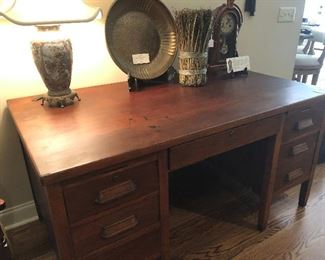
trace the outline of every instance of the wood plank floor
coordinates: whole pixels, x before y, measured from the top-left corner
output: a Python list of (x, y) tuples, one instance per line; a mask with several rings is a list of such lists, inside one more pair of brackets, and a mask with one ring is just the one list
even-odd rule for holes
[[(257, 198), (251, 191), (232, 181), (219, 175), (218, 179), (203, 178), (199, 183), (195, 182), (195, 174), (190, 178), (197, 187), (204, 187), (204, 189), (196, 189), (193, 193), (193, 184), (187, 183), (181, 187), (171, 183), (171, 247), (172, 260), (191, 260), (234, 259), (239, 260), (246, 259), (250, 260), (277, 259), (293, 259), (314, 260), (325, 259), (325, 164), (319, 164), (316, 170), (315, 178), (309, 202), (305, 208), (297, 208), (299, 188), (296, 187), (275, 198), (272, 206), (269, 227), (263, 232), (256, 231), (257, 215)], [(27, 259), (50, 260), (56, 259), (55, 255), (46, 244), (22, 246), (25, 241), (29, 241), (31, 234), (35, 235), (44, 236), (44, 225), (36, 224), (17, 232), (9, 233), (10, 240), (15, 241), (12, 245), (17, 252), (15, 259)]]
[(221, 181), (222, 185), (216, 189), (208, 191), (204, 196), (199, 196), (189, 201), (182, 201), (172, 208), (172, 230), (171, 234), (172, 256), (174, 260), (178, 259), (191, 260), (234, 259), (238, 260), (247, 259), (325, 259), (325, 163), (317, 167), (311, 195), (306, 208), (297, 208), (299, 187), (294, 188), (274, 199), (268, 228), (263, 232), (256, 231), (257, 215), (257, 199), (250, 190), (246, 190), (235, 183), (229, 183)]

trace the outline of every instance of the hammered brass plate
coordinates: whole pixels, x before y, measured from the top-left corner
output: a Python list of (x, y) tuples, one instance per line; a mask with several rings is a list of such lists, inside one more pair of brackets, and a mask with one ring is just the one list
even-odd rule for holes
[[(167, 71), (169, 67), (173, 64), (176, 54), (177, 47), (176, 28), (173, 17), (164, 4), (157, 0), (117, 0), (110, 9), (106, 20), (105, 31), (107, 45), (110, 55), (119, 68), (133, 77), (140, 79), (152, 79), (160, 76)], [(142, 64), (134, 64), (132, 56), (138, 54), (149, 54), (150, 63)]]

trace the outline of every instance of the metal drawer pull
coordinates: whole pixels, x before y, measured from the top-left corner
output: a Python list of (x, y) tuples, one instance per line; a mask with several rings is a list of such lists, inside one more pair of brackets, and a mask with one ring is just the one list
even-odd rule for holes
[(303, 113), (311, 111), (312, 108), (310, 107), (306, 108), (305, 109), (300, 112)]
[(297, 145), (296, 145), (292, 147), (292, 155), (295, 156), (296, 156), (309, 150), (308, 144), (306, 143), (302, 143)]
[(136, 184), (131, 180), (129, 180), (125, 182), (119, 184), (103, 190), (99, 192), (95, 201), (95, 203), (99, 204), (103, 204), (119, 198), (127, 195), (135, 191), (136, 189)]
[(133, 215), (126, 218), (111, 225), (103, 227), (101, 233), (101, 238), (106, 239), (112, 238), (113, 237), (121, 233), (129, 230), (137, 226), (138, 222), (138, 221), (134, 215)]
[(314, 126), (314, 124), (312, 118), (307, 118), (309, 119), (303, 119), (305, 120), (298, 121), (297, 126), (297, 128), (299, 131), (304, 130), (310, 127)]
[(300, 168), (298, 169), (297, 169), (293, 171), (288, 173), (286, 177), (286, 181), (289, 182), (290, 182), (300, 177), (304, 174), (303, 170)]

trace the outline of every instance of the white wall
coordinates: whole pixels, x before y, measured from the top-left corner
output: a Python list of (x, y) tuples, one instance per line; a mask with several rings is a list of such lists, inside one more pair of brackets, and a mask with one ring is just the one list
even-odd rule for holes
[(308, 21), (311, 23), (321, 24), (321, 26), (325, 26), (325, 0), (306, 0), (305, 5), (304, 15), (302, 15), (306, 18), (308, 18)]
[[(250, 56), (252, 70), (270, 75), (291, 79), (294, 65), (294, 61), (304, 7), (304, 0), (258, 0), (256, 10), (257, 8), (256, 16), (253, 17), (245, 16), (244, 25), (240, 33), (239, 42), (239, 49), (240, 55), (246, 54)], [(293, 23), (277, 23), (277, 19), (279, 7), (289, 7), (291, 6), (296, 7), (296, 21)]]
[[(17, 135), (10, 117), (6, 108), (6, 100), (12, 98), (43, 93), (45, 89), (32, 60), (29, 43), (33, 36), (32, 28), (21, 27), (0, 21), (0, 115), (0, 197), (6, 198), (9, 209), (2, 219), (8, 225), (20, 223), (24, 220), (33, 219), (36, 213), (31, 203), (32, 197), (29, 182), (27, 176)], [(304, 4), (304, 0), (257, 0), (256, 16), (252, 17), (244, 14), (244, 23), (239, 38), (238, 46), (240, 55), (250, 55), (252, 70), (272, 75), (291, 79), (295, 52)], [(126, 80), (126, 75), (119, 70), (112, 61), (108, 53), (105, 41), (103, 21), (86, 24), (69, 25), (63, 28), (71, 37), (74, 50), (74, 60), (72, 88), (77, 88)], [(214, 0), (180, 0), (176, 1), (168, 0), (162, 0), (172, 11), (183, 8), (214, 8), (226, 1)], [(297, 18), (295, 23), (277, 24), (277, 17), (279, 6), (293, 6), (297, 8)], [(112, 0), (87, 0), (86, 2), (102, 7), (105, 17)], [(243, 10), (244, 0), (235, 1)]]

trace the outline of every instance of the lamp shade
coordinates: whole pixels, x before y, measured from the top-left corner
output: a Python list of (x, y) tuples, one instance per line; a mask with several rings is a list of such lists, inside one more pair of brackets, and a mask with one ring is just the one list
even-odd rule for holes
[[(52, 24), (73, 23), (88, 22), (93, 20), (97, 17), (100, 12), (100, 8), (91, 7), (87, 6), (82, 0), (16, 0), (14, 5), (8, 7), (10, 8), (8, 11), (0, 9), (0, 15), (4, 16), (8, 20), (16, 24), (21, 25), (45, 25)], [(5, 2), (11, 2), (8, 0), (0, 0), (0, 3)], [(14, 0), (10, 1), (13, 2)]]
[(15, 3), (15, 0), (0, 0), (0, 13), (5, 12), (12, 8)]
[[(0, 9), (0, 14), (13, 23), (26, 26), (31, 25), (37, 26), (39, 33), (42, 37), (31, 42), (31, 47), (35, 64), (48, 90), (46, 94), (42, 95), (38, 100), (42, 100), (42, 105), (46, 101), (50, 107), (64, 107), (73, 104), (76, 97), (80, 102), (78, 94), (70, 89), (73, 58), (71, 41), (67, 37), (62, 38), (57, 34), (59, 30), (60, 24), (67, 23), (76, 23), (89, 22), (95, 19), (100, 13), (100, 9), (87, 6), (82, 0), (11, 0), (14, 2), (13, 5), (6, 4), (6, 8)], [(0, 3), (10, 1), (10, 0), (0, 0)]]

